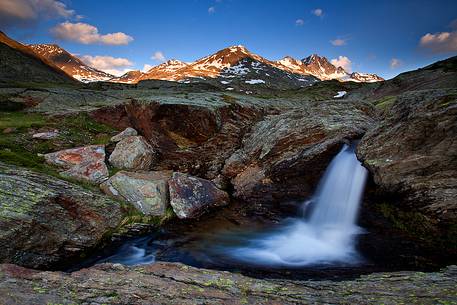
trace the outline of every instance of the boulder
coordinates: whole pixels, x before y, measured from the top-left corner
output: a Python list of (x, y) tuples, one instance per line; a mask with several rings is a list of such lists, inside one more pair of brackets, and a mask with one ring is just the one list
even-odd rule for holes
[(74, 178), (83, 181), (87, 181), (98, 184), (107, 179), (109, 175), (107, 167), (105, 163), (105, 150), (103, 145), (92, 145), (88, 146), (69, 149), (43, 155), (47, 163), (61, 167), (65, 170), (59, 173), (63, 176)]
[(253, 203), (269, 202), (303, 198), (310, 195), (330, 161), (339, 150), (344, 142), (361, 137), (373, 124), (374, 110), (372, 106), (363, 102), (339, 101), (325, 101), (310, 104), (308, 108), (294, 109), (273, 115), (269, 115), (253, 126), (249, 134), (243, 139), (241, 147), (227, 159), (222, 173), (230, 179), (234, 189), (234, 197)]
[(169, 181), (170, 199), (170, 203), (176, 215), (181, 219), (198, 217), (210, 208), (228, 205), (230, 200), (227, 193), (217, 188), (214, 183), (208, 180), (175, 172)]
[(397, 203), (411, 211), (420, 212), (442, 222), (457, 222), (457, 97), (455, 89), (450, 93), (440, 90), (427, 92), (418, 92), (397, 97), (396, 102), (385, 112), (385, 118), (377, 127), (366, 134), (359, 144), (357, 151), (358, 157), (373, 175), (374, 181), (381, 191), (396, 199)]
[(172, 174), (172, 171), (167, 171), (147, 172), (141, 173), (121, 171), (117, 173), (104, 183), (100, 185), (101, 189), (107, 194), (119, 199), (129, 202), (145, 215), (163, 216), (168, 205), (169, 201), (168, 181)]
[(128, 137), (133, 136), (137, 136), (138, 134), (136, 130), (130, 127), (128, 127), (120, 133), (114, 136), (110, 139), (110, 141), (116, 143)]
[(58, 130), (52, 130), (54, 131), (49, 131), (36, 133), (32, 135), (32, 138), (35, 139), (47, 140), (57, 138), (59, 134)]
[(0, 261), (13, 263), (34, 268), (58, 268), (94, 248), (114, 229), (119, 225), (122, 219), (122, 213), (120, 205), (116, 202), (106, 197), (60, 179), (46, 175), (37, 173), (17, 167), (0, 163), (0, 249)]
[(123, 139), (117, 143), (115, 148), (109, 158), (110, 164), (117, 168), (125, 169), (144, 170), (148, 170), (153, 164), (156, 159), (156, 155), (151, 146), (142, 136), (130, 136)]

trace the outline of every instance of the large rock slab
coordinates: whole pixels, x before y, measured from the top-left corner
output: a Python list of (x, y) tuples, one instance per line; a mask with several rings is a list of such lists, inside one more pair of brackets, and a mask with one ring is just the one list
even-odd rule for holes
[(119, 141), (116, 146), (109, 158), (110, 164), (118, 168), (125, 169), (144, 170), (148, 170), (156, 159), (156, 155), (151, 146), (142, 136), (129, 136)]
[(374, 181), (383, 192), (391, 195), (412, 211), (419, 211), (441, 221), (457, 221), (457, 90), (449, 93), (442, 91), (420, 92), (399, 96), (396, 101), (385, 114), (385, 118), (377, 127), (366, 134), (360, 143), (357, 152), (358, 156), (373, 175)]
[(317, 280), (295, 281), (280, 279), (271, 280), (247, 277), (240, 274), (214, 270), (200, 269), (177, 263), (159, 262), (153, 265), (129, 267), (116, 264), (103, 264), (71, 273), (38, 271), (7, 264), (0, 265), (0, 303), (5, 305), (28, 304), (114, 304), (122, 305), (171, 304), (228, 304), (232, 305), (251, 304), (271, 305), (276, 304), (384, 304), (388, 305), (401, 304), (455, 304), (457, 300), (455, 289), (457, 282), (457, 266), (452, 266), (437, 272), (428, 273), (409, 271), (363, 275), (356, 279), (347, 279), (339, 281), (329, 280)]
[(311, 194), (314, 188), (328, 164), (341, 147), (344, 142), (361, 137), (373, 124), (374, 110), (372, 106), (361, 102), (339, 101), (326, 101), (317, 103), (311, 103), (309, 107), (290, 110), (276, 115), (269, 115), (253, 126), (249, 134), (244, 138), (241, 147), (226, 162), (222, 173), (230, 179), (234, 189), (234, 197), (251, 202), (263, 202), (280, 201), (288, 199), (302, 198)]
[(122, 219), (122, 212), (118, 203), (105, 197), (78, 186), (59, 179), (20, 168), (0, 163), (0, 261), (13, 263), (34, 268), (56, 268), (82, 255), (99, 244), (107, 234), (117, 227)]
[(109, 174), (108, 169), (105, 163), (105, 150), (103, 145), (92, 145), (88, 146), (69, 149), (47, 154), (44, 156), (47, 163), (64, 168), (65, 170), (60, 173), (63, 176), (74, 178), (78, 180), (87, 181), (98, 184), (107, 179)]
[(119, 199), (129, 202), (145, 215), (163, 216), (169, 203), (168, 181), (171, 177), (172, 171), (142, 172), (143, 173), (121, 171), (117, 173), (107, 181), (100, 185), (101, 189), (107, 194)]
[(227, 193), (217, 188), (214, 183), (208, 180), (191, 176), (181, 173), (173, 173), (173, 177), (169, 180), (170, 196), (170, 203), (176, 215), (181, 219), (198, 217), (210, 208), (223, 206), (229, 204), (229, 197)]

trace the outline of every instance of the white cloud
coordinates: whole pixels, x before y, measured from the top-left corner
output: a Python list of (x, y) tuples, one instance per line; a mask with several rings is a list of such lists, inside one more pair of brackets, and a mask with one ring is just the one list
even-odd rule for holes
[(434, 53), (440, 53), (457, 52), (457, 30), (452, 32), (443, 32), (432, 34), (428, 33), (421, 37), (420, 42), (421, 47), (430, 49)]
[(164, 56), (163, 52), (159, 51), (156, 51), (151, 57), (151, 59), (156, 60), (162, 62), (166, 60), (165, 56)]
[(140, 71), (144, 72), (144, 73), (149, 71), (153, 66), (154, 65), (144, 64), (143, 69)]
[(208, 13), (211, 14), (215, 13), (215, 8), (216, 7), (212, 6), (208, 8)]
[(303, 26), (304, 24), (304, 20), (302, 19), (298, 19), (295, 21), (295, 25), (298, 26)]
[(126, 68), (122, 69), (108, 69), (102, 70), (105, 72), (115, 76), (121, 76), (128, 72), (135, 70), (130, 68), (129, 68)]
[(392, 58), (390, 61), (390, 65), (389, 63), (391, 69), (394, 69), (400, 67), (402, 65), (402, 61), (396, 58)]
[(132, 70), (131, 67), (134, 63), (125, 58), (117, 58), (109, 56), (96, 56), (84, 55), (79, 58), (88, 65), (97, 69), (114, 75), (119, 76), (127, 72)]
[(67, 8), (63, 2), (54, 0), (0, 0), (0, 27), (21, 26), (30, 26), (35, 22), (42, 19), (59, 18), (69, 18), (74, 15), (75, 11)]
[(323, 16), (323, 10), (319, 8), (317, 8), (313, 10), (312, 11), (311, 13), (316, 16), (321, 17)]
[(352, 63), (350, 59), (348, 57), (344, 56), (338, 56), (338, 58), (336, 59), (332, 59), (331, 62), (334, 66), (338, 67), (342, 67), (345, 71), (350, 72), (348, 73), (352, 72)]
[(85, 23), (78, 22), (78, 23), (65, 22), (58, 25), (51, 29), (51, 32), (55, 38), (65, 40), (73, 41), (78, 42), (84, 44), (94, 44), (117, 45), (126, 45), (134, 39), (132, 37), (121, 32), (112, 33), (104, 34), (100, 34), (95, 26)]
[(337, 46), (342, 46), (347, 44), (347, 39), (343, 39), (337, 38), (339, 39), (332, 40), (330, 41), (332, 45)]

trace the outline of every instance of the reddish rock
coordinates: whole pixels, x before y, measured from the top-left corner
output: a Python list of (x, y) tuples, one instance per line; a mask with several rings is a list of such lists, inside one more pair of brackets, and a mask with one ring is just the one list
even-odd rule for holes
[(69, 149), (47, 154), (44, 156), (47, 163), (61, 167), (65, 170), (60, 173), (63, 176), (71, 177), (80, 180), (99, 184), (108, 178), (109, 175), (107, 167), (105, 163), (105, 150), (103, 145), (92, 145), (90, 146), (81, 147)]
[(227, 193), (217, 188), (213, 182), (203, 179), (180, 173), (174, 173), (172, 177), (169, 181), (170, 195), (170, 203), (176, 215), (181, 219), (198, 217), (210, 208), (228, 205), (230, 200)]

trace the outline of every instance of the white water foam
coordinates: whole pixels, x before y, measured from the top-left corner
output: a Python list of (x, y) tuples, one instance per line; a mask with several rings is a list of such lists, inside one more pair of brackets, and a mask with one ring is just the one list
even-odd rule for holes
[(359, 207), (363, 192), (367, 174), (366, 170), (355, 157), (354, 146), (345, 145), (329, 165), (310, 204), (305, 204), (312, 209), (309, 219), (301, 218), (286, 221), (279, 229), (250, 240), (247, 245), (239, 248), (228, 249), (232, 257), (240, 261), (252, 264), (267, 265), (300, 266), (337, 263), (354, 264), (361, 261), (355, 247), (355, 237), (363, 231), (355, 224)]

